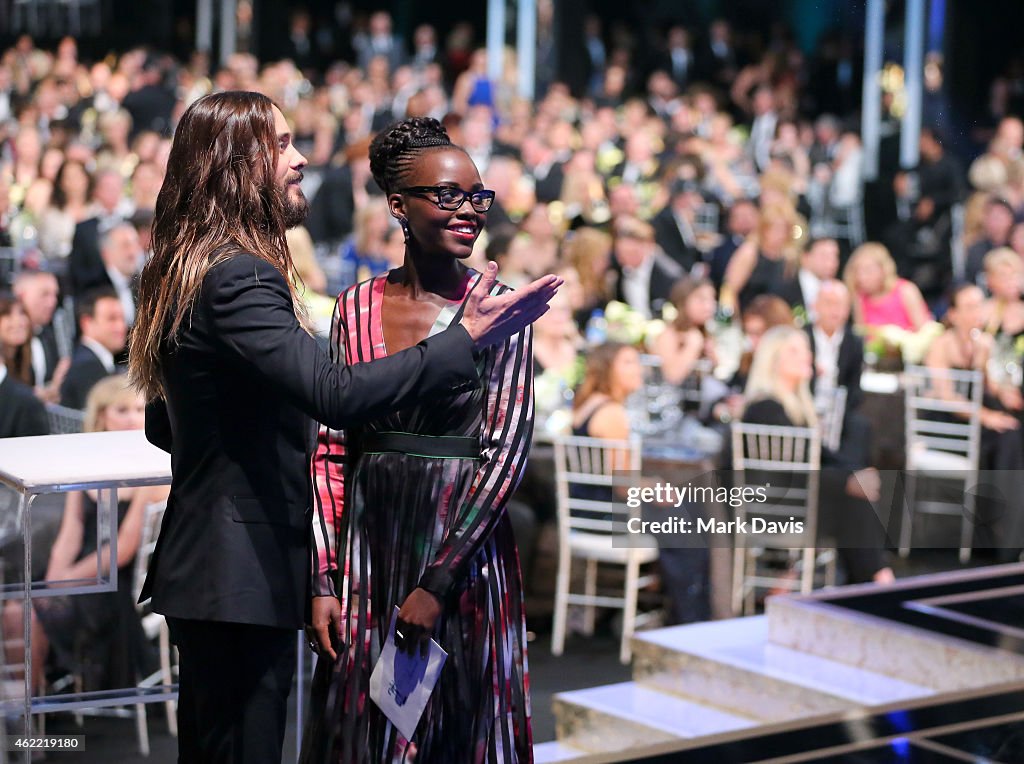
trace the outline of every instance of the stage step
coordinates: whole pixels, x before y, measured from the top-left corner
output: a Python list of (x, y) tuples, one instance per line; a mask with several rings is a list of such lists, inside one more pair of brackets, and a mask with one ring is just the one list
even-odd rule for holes
[(767, 616), (758, 616), (680, 626), (639, 633), (633, 637), (633, 675), (637, 683), (766, 722), (776, 722), (927, 696), (934, 692), (930, 688), (769, 643), (769, 626)]
[(556, 694), (553, 699), (557, 740), (588, 752), (597, 753), (622, 750), (645, 745), (742, 730), (758, 724), (754, 719), (731, 713), (633, 682), (625, 682), (582, 690)]
[[(807, 656), (817, 656), (856, 667), (869, 667), (874, 672), (938, 691), (948, 691), (995, 685), (1024, 678), (1024, 656), (1009, 651), (985, 646), (939, 633), (926, 631), (817, 600), (812, 595), (805, 597), (784, 596), (768, 598), (767, 606), (768, 640), (771, 644), (790, 649)], [(864, 587), (843, 587), (842, 596), (852, 596)], [(906, 579), (911, 586), (916, 579)]]
[(560, 762), (569, 762), (581, 760), (586, 757), (587, 753), (578, 748), (571, 746), (559, 741), (551, 741), (534, 745), (533, 749), (534, 757), (534, 764), (556, 764)]

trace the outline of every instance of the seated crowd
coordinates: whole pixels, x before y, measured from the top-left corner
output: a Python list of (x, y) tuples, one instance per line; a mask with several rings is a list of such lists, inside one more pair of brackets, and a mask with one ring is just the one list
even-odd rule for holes
[[(826, 454), (825, 496), (848, 509), (837, 522), (854, 523), (879, 489), (874, 442), (903, 421), (871, 421), (862, 412), (861, 370), (899, 355), (934, 368), (978, 369), (987, 375), (981, 468), (1019, 467), (1023, 452), (1021, 379), (990, 373), (996, 364), (1024, 366), (1024, 124), (1004, 115), (983, 155), (964, 173), (936, 127), (922, 130), (918, 168), (882, 167), (891, 202), (864, 227), (860, 139), (848, 121), (856, 95), (820, 82), (817, 60), (798, 56), (791, 38), (733, 40), (728, 24), (716, 21), (702, 38), (677, 25), (655, 37), (650, 56), (590, 20), (592, 76), (581, 91), (548, 77), (534, 102), (516, 97), (514, 64), (498, 80), (488, 80), (485, 54), (454, 42), (443, 52), (431, 27), (416, 30), (414, 49), (375, 56), (359, 26), (391, 29), (386, 11), (357, 21), (352, 60), (299, 58), (263, 64), (241, 53), (217, 70), (201, 55), (186, 63), (140, 48), (90, 63), (69, 37), (49, 52), (26, 38), (0, 57), (5, 82), (0, 119), (9, 129), (0, 150), (0, 244), (14, 252), (16, 266), (9, 284), (0, 283), (0, 438), (45, 434), (48, 408), (88, 409), (107, 377), (121, 372), (135, 311), (135, 294), (176, 118), (195, 99), (216, 89), (259, 89), (281, 105), (310, 164), (304, 171), (311, 207), (306, 224), (289, 232), (288, 241), (312, 315), (327, 322), (339, 290), (402, 263), (403, 235), (369, 173), (369, 142), (392, 120), (419, 115), (437, 117), (477, 163), (486, 186), (498, 193), (470, 265), (498, 261), (502, 280), (514, 286), (550, 271), (565, 277), (565, 287), (536, 327), (537, 433), (623, 437), (638, 427), (629, 400), (645, 386), (645, 365), (659, 367), (661, 384), (698, 391), (679, 402), (701, 445), (724, 443), (730, 421), (809, 425), (817, 421), (814, 399), (842, 386), (847, 392), (842, 444)], [(882, 538), (871, 538), (843, 560), (847, 581), (891, 581)], [(554, 515), (550, 479), (528, 474), (518, 497), (543, 523)], [(81, 543), (67, 541), (65, 566), (82, 565)], [(85, 496), (68, 503), (79, 529)], [(963, 231), (949, 224), (963, 203)], [(122, 526), (133, 534), (133, 501)]]

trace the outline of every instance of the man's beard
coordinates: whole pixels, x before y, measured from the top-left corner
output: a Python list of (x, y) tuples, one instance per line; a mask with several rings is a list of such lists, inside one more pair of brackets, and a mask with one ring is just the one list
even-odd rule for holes
[[(308, 215), (309, 209), (309, 203), (298, 184), (290, 184), (282, 191), (282, 202), (284, 222), (286, 229), (294, 228), (302, 224)], [(296, 194), (289, 193), (292, 188), (296, 190)]]

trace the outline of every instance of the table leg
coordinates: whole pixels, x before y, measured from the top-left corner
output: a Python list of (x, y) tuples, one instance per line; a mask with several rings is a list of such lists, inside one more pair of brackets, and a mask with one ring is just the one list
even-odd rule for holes
[[(109, 548), (108, 557), (107, 591), (116, 591), (118, 586), (117, 546), (118, 528), (118, 514), (117, 487), (98, 490), (97, 511), (99, 515), (97, 525), (97, 549), (102, 550), (106, 544)], [(97, 583), (101, 582), (104, 576), (99, 568), (97, 574)]]
[[(32, 537), (31, 508), (35, 495), (21, 494), (19, 501), (23, 539), (23, 652), (24, 674), (24, 712), (23, 735), (31, 736), (31, 710), (33, 694), (33, 685), (32, 681), (33, 669), (31, 635), (32, 613)], [(24, 762), (31, 762), (31, 751), (25, 751)]]

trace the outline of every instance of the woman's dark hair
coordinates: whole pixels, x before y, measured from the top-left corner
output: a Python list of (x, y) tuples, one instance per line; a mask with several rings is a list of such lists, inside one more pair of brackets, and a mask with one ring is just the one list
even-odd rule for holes
[(424, 151), (438, 148), (455, 147), (443, 125), (435, 119), (427, 117), (414, 117), (391, 124), (375, 137), (369, 147), (371, 171), (376, 182), (385, 194), (395, 193), (405, 185), (403, 180), (415, 158)]
[(63, 211), (67, 205), (68, 201), (67, 196), (63, 188), (64, 176), (67, 168), (72, 165), (76, 165), (81, 168), (87, 179), (87, 185), (85, 193), (85, 200), (87, 201), (92, 198), (94, 183), (93, 177), (81, 162), (73, 160), (65, 160), (61, 165), (54, 179), (51, 195), (51, 205), (55, 208)]
[(947, 293), (948, 303), (949, 308), (955, 308), (961, 294), (967, 290), (973, 288), (978, 288), (977, 285), (969, 281), (959, 281), (950, 286)]
[[(0, 344), (0, 358), (7, 367), (12, 377), (23, 383), (31, 386), (33, 382), (33, 372), (31, 362), (31, 337), (28, 342), (16, 347), (8, 347)], [(17, 310), (27, 314), (24, 308), (18, 299), (8, 294), (0, 294), (0, 319), (12, 314)]]
[(293, 277), (294, 269), (285, 236), (284, 200), (275, 173), (279, 150), (272, 100), (256, 92), (230, 91), (203, 96), (185, 111), (175, 132), (163, 184), (157, 198), (152, 237), (153, 256), (142, 271), (136, 323), (132, 333), (129, 372), (133, 383), (150, 399), (161, 396), (161, 347), (165, 340), (173, 344), (209, 269), (236, 254), (248, 253), (273, 265), (288, 282), (297, 316), (304, 321), (303, 302), (294, 294)]
[(977, 285), (969, 281), (957, 281), (948, 288), (947, 293), (947, 306), (946, 313), (943, 317), (942, 323), (948, 328), (952, 328), (952, 322), (948, 312), (956, 308), (961, 295), (966, 291), (973, 288), (980, 289)]
[(714, 284), (707, 278), (683, 278), (675, 283), (670, 292), (670, 301), (675, 308), (677, 313), (673, 326), (678, 332), (685, 332), (692, 328), (696, 328), (703, 334), (708, 333), (705, 326), (694, 326), (686, 314), (686, 304), (690, 297), (699, 289), (709, 287), (714, 291)]
[(620, 352), (632, 346), (620, 342), (610, 341), (589, 350), (586, 357), (586, 368), (583, 379), (575, 393), (573, 406), (574, 410), (579, 410), (589, 398), (596, 394), (610, 394), (612, 387), (612, 367)]

